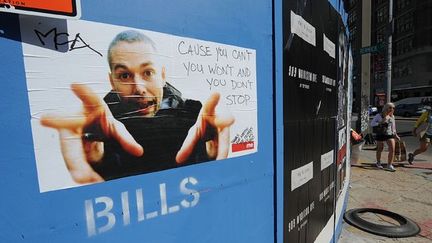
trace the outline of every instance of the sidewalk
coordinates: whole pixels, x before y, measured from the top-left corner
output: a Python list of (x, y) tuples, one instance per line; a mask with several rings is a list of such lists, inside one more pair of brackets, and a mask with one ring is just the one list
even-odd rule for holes
[[(375, 158), (375, 151), (371, 148), (364, 148), (361, 152), (358, 164), (351, 166), (351, 180), (347, 210), (355, 208), (369, 207), (389, 210), (407, 217), (415, 221), (421, 228), (420, 234), (415, 237), (393, 239), (374, 235), (360, 230), (344, 222), (342, 232), (338, 242), (343, 243), (408, 242), (432, 242), (432, 161), (421, 157), (421, 155), (417, 155), (418, 162), (414, 161), (414, 165), (410, 166), (407, 162), (399, 163), (395, 163), (396, 172), (390, 172), (378, 169), (374, 166)], [(376, 223), (390, 225), (387, 219), (372, 214), (364, 216)], [(386, 161), (387, 153), (383, 152), (382, 157), (382, 161)]]

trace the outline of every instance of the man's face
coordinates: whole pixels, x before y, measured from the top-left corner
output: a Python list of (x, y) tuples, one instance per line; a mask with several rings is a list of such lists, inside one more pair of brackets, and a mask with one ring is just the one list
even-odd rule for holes
[(163, 95), (163, 88), (165, 84), (165, 68), (160, 64), (155, 52), (151, 45), (140, 41), (131, 43), (121, 41), (111, 49), (111, 67), (110, 80), (113, 90), (119, 94), (122, 103), (127, 106), (132, 108), (131, 115), (152, 116), (156, 113), (160, 106)]

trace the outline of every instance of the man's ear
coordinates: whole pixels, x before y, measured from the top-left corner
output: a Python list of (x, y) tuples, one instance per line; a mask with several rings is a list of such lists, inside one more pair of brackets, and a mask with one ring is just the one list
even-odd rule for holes
[(113, 79), (112, 80), (112, 76), (110, 72), (109, 71), (108, 75), (112, 89), (115, 90), (116, 90)]

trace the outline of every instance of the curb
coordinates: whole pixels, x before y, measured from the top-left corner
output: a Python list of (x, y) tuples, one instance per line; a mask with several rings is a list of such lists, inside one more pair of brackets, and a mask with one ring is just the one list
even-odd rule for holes
[[(416, 120), (420, 117), (404, 117), (396, 116), (395, 119), (398, 120), (416, 121), (418, 121)], [(351, 116), (351, 121), (354, 122), (358, 120), (358, 117), (356, 116)], [(369, 120), (372, 120), (374, 116), (369, 116)]]

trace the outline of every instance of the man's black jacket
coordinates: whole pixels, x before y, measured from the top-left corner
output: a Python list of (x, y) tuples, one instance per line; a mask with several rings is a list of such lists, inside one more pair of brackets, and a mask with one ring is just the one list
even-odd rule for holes
[[(105, 96), (104, 100), (115, 118), (124, 124), (126, 128), (134, 138), (144, 149), (144, 155), (140, 157), (134, 157), (123, 150), (116, 140), (104, 138), (104, 156), (101, 162), (92, 165), (94, 170), (98, 173), (106, 180), (133, 175), (163, 170), (209, 160), (206, 151), (205, 142), (200, 140), (196, 146), (194, 151), (187, 162), (180, 164), (176, 164), (175, 157), (183, 142), (190, 127), (196, 122), (198, 114), (202, 106), (199, 101), (189, 100), (183, 100), (179, 91), (168, 83), (164, 88), (163, 99), (159, 110), (154, 117), (150, 117), (130, 116), (130, 107), (121, 102), (118, 94), (112, 91)], [(97, 128), (91, 128), (87, 133), (96, 133)]]

